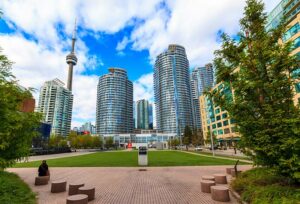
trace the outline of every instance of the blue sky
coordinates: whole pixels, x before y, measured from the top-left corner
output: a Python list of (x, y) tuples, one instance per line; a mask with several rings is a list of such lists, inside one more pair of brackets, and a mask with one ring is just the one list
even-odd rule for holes
[[(13, 72), (20, 81), (21, 85), (38, 89), (42, 86), (45, 81), (58, 78), (66, 82), (67, 74), (67, 65), (64, 57), (69, 53), (72, 33), (74, 26), (74, 19), (77, 18), (78, 30), (78, 38), (76, 46), (76, 52), (78, 59), (78, 63), (74, 70), (74, 81), (73, 85), (74, 101), (72, 126), (77, 126), (87, 121), (95, 122), (96, 98), (96, 87), (99, 76), (106, 74), (109, 67), (121, 67), (127, 70), (129, 79), (134, 82), (134, 99), (137, 100), (145, 98), (153, 102), (153, 64), (157, 55), (167, 49), (168, 45), (174, 43), (183, 45), (186, 49), (191, 69), (196, 66), (202, 66), (212, 61), (214, 50), (218, 49), (220, 45), (219, 37), (221, 32), (225, 32), (233, 36), (239, 31), (239, 20), (242, 16), (245, 0), (149, 0), (145, 1), (135, 0), (42, 0), (17, 0), (13, 1), (1, 0), (0, 7), (4, 14), (0, 24), (0, 46), (5, 54), (14, 62)], [(278, 0), (265, 0), (267, 12), (280, 2)], [(33, 95), (38, 100), (39, 91)]]

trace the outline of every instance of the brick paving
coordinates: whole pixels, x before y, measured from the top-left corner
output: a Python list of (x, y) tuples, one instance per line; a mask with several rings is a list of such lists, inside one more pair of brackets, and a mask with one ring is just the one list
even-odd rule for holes
[[(196, 167), (146, 167), (147, 171), (138, 171), (142, 168), (131, 167), (130, 168), (116, 167), (79, 167), (73, 168), (69, 167), (61, 168), (50, 168), (51, 180), (65, 179), (69, 183), (83, 182), (87, 186), (91, 186), (96, 188), (95, 200), (88, 203), (91, 204), (139, 204), (156, 204), (160, 203), (167, 204), (181, 203), (214, 204), (223, 203), (213, 201), (210, 194), (202, 193), (200, 185), (201, 176), (206, 175), (211, 175), (217, 173), (225, 173), (226, 166), (200, 166)], [(45, 186), (34, 186), (34, 178), (37, 173), (37, 169), (33, 168), (13, 168), (8, 171), (17, 173), (25, 182), (29, 184), (33, 191), (38, 193), (38, 202), (41, 204), (66, 204), (67, 192), (54, 194), (50, 193), (50, 183)], [(240, 166), (241, 171), (252, 167), (250, 166)], [(230, 203), (238, 203), (232, 196)]]

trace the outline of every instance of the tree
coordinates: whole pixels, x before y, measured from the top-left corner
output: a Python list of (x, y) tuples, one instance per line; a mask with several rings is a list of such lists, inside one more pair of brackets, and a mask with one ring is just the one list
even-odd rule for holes
[(0, 169), (8, 167), (14, 164), (16, 159), (20, 159), (29, 155), (29, 150), (31, 146), (32, 140), (33, 137), (38, 136), (37, 128), (39, 127), (41, 118), (41, 114), (33, 112), (21, 112), (20, 109), (23, 101), (32, 98), (31, 89), (23, 89), (18, 86), (17, 82), (11, 71), (12, 62), (8, 60), (6, 56), (1, 54), (1, 49), (0, 52)]
[(201, 129), (195, 129), (193, 132), (192, 140), (192, 144), (195, 146), (203, 145), (204, 143), (203, 133)]
[(94, 148), (98, 148), (102, 147), (103, 142), (101, 138), (99, 137), (101, 136), (94, 136), (93, 139), (93, 146)]
[[(240, 146), (245, 153), (253, 158), (256, 165), (271, 167), (279, 171), (279, 173), (295, 180), (300, 179), (300, 128), (300, 115), (299, 108), (293, 102), (293, 98), (294, 94), (292, 90), (295, 81), (290, 74), (300, 66), (295, 56), (289, 55), (293, 45), (289, 42), (284, 44), (279, 43), (281, 38), (286, 30), (284, 23), (269, 32), (265, 28), (267, 16), (263, 11), (264, 7), (263, 2), (256, 0), (247, 0), (247, 4), (244, 10), (244, 16), (240, 21), (241, 31), (239, 34), (238, 42), (225, 34), (222, 37), (222, 45), (221, 49), (216, 51), (214, 62), (216, 70), (217, 83), (223, 83), (223, 88), (211, 94), (213, 101), (228, 111), (231, 118), (236, 120), (241, 137)], [(231, 90), (234, 90), (233, 95), (230, 95)]]
[(184, 132), (183, 143), (185, 146), (186, 144), (186, 148), (188, 151), (188, 146), (191, 144), (192, 140), (193, 133), (192, 132), (191, 128), (189, 126), (185, 126)]
[[(205, 144), (209, 144), (212, 148), (211, 136), (210, 129), (207, 133), (207, 138), (205, 142), (207, 143)], [(212, 132), (213, 144), (214, 148), (218, 142), (218, 140), (215, 134), (213, 133)]]
[(105, 146), (107, 149), (112, 148), (114, 144), (113, 137), (110, 137), (106, 138), (105, 142)]

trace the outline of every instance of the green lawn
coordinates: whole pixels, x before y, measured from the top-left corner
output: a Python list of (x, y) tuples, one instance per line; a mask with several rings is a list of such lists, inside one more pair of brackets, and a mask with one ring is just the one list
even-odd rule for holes
[(36, 202), (35, 195), (28, 186), (28, 185), (23, 182), (16, 174), (0, 171), (0, 203), (3, 204), (35, 204)]
[[(136, 150), (132, 152), (101, 152), (85, 155), (55, 159), (47, 160), (49, 167), (134, 167), (138, 166), (138, 154)], [(149, 151), (149, 166), (193, 166), (216, 165), (234, 165), (235, 161), (231, 160), (215, 158), (211, 158), (202, 156), (194, 155), (182, 152), (176, 151)], [(20, 163), (17, 164), (13, 167), (37, 167), (40, 165), (40, 161), (34, 161), (36, 162)]]

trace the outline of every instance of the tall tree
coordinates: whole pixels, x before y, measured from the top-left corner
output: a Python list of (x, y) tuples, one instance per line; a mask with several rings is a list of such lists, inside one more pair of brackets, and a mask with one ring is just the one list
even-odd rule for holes
[(32, 141), (32, 137), (37, 136), (37, 129), (40, 124), (41, 116), (39, 113), (29, 112), (21, 112), (20, 109), (24, 100), (32, 98), (31, 89), (25, 89), (19, 87), (16, 80), (11, 71), (12, 62), (10, 62), (6, 56), (2, 54), (0, 49), (0, 169), (8, 167), (15, 163), (15, 160), (28, 156)]
[[(217, 83), (223, 83), (224, 87), (211, 95), (214, 101), (229, 112), (230, 116), (236, 120), (241, 137), (240, 145), (246, 153), (252, 157), (256, 165), (268, 166), (276, 169), (280, 173), (296, 180), (300, 178), (300, 117), (299, 108), (293, 102), (293, 90), (294, 80), (291, 76), (292, 72), (299, 67), (298, 62), (295, 57), (290, 55), (292, 43), (279, 43), (286, 29), (283, 23), (276, 28), (267, 32), (265, 28), (267, 16), (264, 12), (264, 5), (261, 1), (255, 0), (246, 0), (247, 5), (244, 10), (244, 16), (240, 21), (241, 30), (238, 40), (232, 39), (225, 33), (222, 37), (222, 45), (221, 49), (215, 52), (215, 58), (214, 62), (216, 69)], [(230, 89), (234, 91), (232, 97), (230, 94)]]
[(193, 134), (191, 128), (189, 126), (185, 126), (184, 132), (183, 143), (186, 147), (187, 151), (188, 150), (188, 146), (191, 144), (192, 140), (192, 136)]
[(195, 146), (204, 145), (204, 139), (202, 129), (195, 129), (193, 132), (192, 140), (192, 144)]

